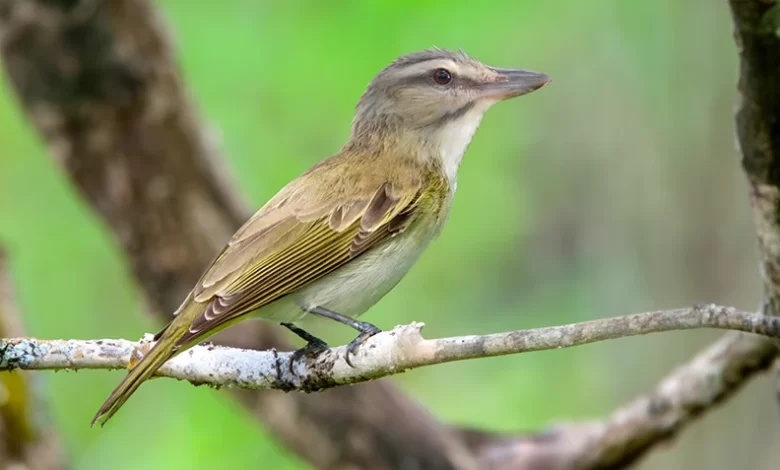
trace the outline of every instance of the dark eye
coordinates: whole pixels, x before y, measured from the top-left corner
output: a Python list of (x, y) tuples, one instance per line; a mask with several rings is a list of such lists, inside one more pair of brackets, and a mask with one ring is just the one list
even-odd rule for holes
[(442, 85), (447, 84), (452, 80), (452, 75), (447, 69), (440, 68), (433, 71), (433, 77), (435, 82)]

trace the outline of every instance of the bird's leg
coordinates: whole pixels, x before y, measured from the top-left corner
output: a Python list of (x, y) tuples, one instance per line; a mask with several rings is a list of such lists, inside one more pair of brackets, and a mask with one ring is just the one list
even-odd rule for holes
[(383, 331), (371, 323), (359, 321), (323, 307), (318, 306), (306, 310), (310, 313), (324, 317), (349, 326), (361, 333), (352, 341), (347, 346), (346, 362), (350, 367), (354, 367), (351, 362), (350, 355), (355, 353), (358, 347), (369, 338)]
[(307, 345), (294, 351), (289, 363), (289, 369), (291, 373), (294, 363), (302, 357), (314, 357), (325, 350), (330, 349), (327, 343), (319, 338), (300, 328), (291, 323), (283, 322), (280, 324), (307, 342)]
[(312, 347), (320, 349), (323, 348), (327, 349), (329, 347), (326, 342), (306, 331), (298, 327), (291, 323), (285, 322), (280, 324), (301, 338), (308, 342), (306, 347)]

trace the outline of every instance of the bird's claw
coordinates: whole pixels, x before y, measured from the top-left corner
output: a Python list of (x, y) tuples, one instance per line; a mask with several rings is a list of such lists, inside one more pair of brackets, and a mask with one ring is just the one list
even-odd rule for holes
[(283, 323), (280, 324), (308, 342), (305, 346), (294, 351), (288, 363), (288, 369), (291, 374), (293, 374), (293, 367), (296, 362), (303, 358), (314, 358), (321, 353), (330, 348), (326, 342), (290, 323)]
[(361, 333), (352, 341), (347, 345), (345, 359), (346, 362), (350, 367), (355, 368), (351, 361), (351, 356), (356, 354), (358, 348), (367, 340), (382, 331), (381, 329), (369, 323), (363, 323), (362, 325)]
[(321, 353), (329, 349), (329, 345), (322, 340), (316, 339), (316, 341), (312, 341), (308, 343), (303, 347), (298, 349), (293, 352), (288, 365), (289, 372), (292, 374), (294, 364), (301, 359), (305, 358), (312, 359), (316, 357)]

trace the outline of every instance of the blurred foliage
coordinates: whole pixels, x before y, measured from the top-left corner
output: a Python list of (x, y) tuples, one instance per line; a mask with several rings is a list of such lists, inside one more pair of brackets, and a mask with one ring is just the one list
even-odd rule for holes
[[(373, 75), (398, 55), (431, 46), (459, 48), (492, 65), (534, 68), (553, 76), (552, 85), (532, 95), (501, 104), (488, 113), (462, 165), (459, 188), (448, 227), (406, 279), (365, 317), (383, 328), (414, 320), (425, 321), (428, 336), (471, 334), (540, 326), (707, 301), (754, 307), (760, 295), (745, 188), (735, 151), (732, 126), (736, 62), (726, 2), (594, 0), (590, 2), (301, 1), (279, 2), (236, 0), (201, 2), (166, 0), (158, 2), (173, 32), (188, 83), (208, 125), (215, 131), (243, 190), (257, 207), (316, 161), (337, 151), (348, 135), (354, 104)], [(137, 337), (157, 327), (147, 315), (117, 243), (62, 175), (18, 107), (3, 76), (0, 80), (0, 240), (9, 248), (30, 335), (53, 338)], [(566, 350), (452, 364), (415, 371), (392, 379), (444, 420), (499, 430), (535, 430), (558, 421), (602, 416), (645, 389), (717, 334), (688, 332)], [(121, 376), (119, 372), (48, 373), (47, 394), (77, 469), (186, 468), (306, 468), (232, 402), (216, 392), (165, 379), (146, 384), (106, 429), (91, 429), (87, 422)], [(645, 469), (730, 468), (772, 468), (780, 455), (771, 445), (780, 435), (769, 387), (765, 381), (683, 436), (671, 450), (659, 452), (640, 466)], [(331, 342), (349, 340), (352, 332), (324, 324)]]

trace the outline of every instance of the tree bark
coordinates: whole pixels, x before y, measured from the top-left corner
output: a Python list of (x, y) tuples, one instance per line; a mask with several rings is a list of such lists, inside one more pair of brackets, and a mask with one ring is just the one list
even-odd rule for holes
[[(740, 58), (740, 71), (739, 80), (740, 104), (735, 117), (736, 129), (742, 156), (742, 165), (749, 182), (749, 192), (760, 255), (760, 270), (764, 283), (763, 312), (768, 315), (780, 315), (780, 35), (780, 4), (774, 0), (729, 0), (735, 25), (735, 39)], [(777, 397), (780, 402), (780, 365), (777, 370)]]
[[(365, 350), (360, 357), (346, 361), (347, 346), (327, 348), (312, 356), (296, 357), (293, 352), (261, 351), (222, 347), (207, 343), (189, 348), (186, 353), (167, 361), (155, 374), (185, 380), (194, 384), (260, 390), (304, 391), (310, 392), (374, 380), (416, 368), (456, 361), (571, 347), (617, 338), (686, 329), (709, 327), (756, 333), (780, 340), (780, 318), (757, 313), (743, 312), (727, 307), (709, 305), (684, 309), (649, 312), (559, 326), (486, 335), (475, 335), (425, 340), (421, 334), (422, 323), (403, 325), (375, 335), (364, 342)], [(137, 343), (124, 340), (43, 340), (23, 338), (0, 338), (0, 371), (17, 369), (35, 370), (126, 369), (133, 358), (146, 353), (151, 345), (150, 336)]]
[[(0, 0), (0, 53), (21, 105), (49, 145), (52, 154), (119, 240), (152, 311), (162, 320), (167, 320), (216, 253), (248, 215), (210, 137), (184, 88), (165, 28), (148, 0)], [(540, 435), (506, 436), (443, 425), (385, 381), (308, 395), (273, 392), (234, 392), (244, 405), (292, 450), (317, 468), (338, 469), (370, 468), (479, 469), (614, 469), (627, 467), (659, 443), (669, 439), (701, 413), (735, 393), (744, 382), (772, 362), (778, 353), (773, 341), (748, 335), (729, 334), (663, 381), (656, 390), (617, 411), (605, 421), (564, 426)], [(775, 157), (780, 137), (780, 50), (776, 1), (731, 0), (741, 58), (740, 90), (743, 98), (736, 120), (744, 168), (749, 178), (766, 288), (765, 314), (780, 312), (780, 168)], [(221, 344), (250, 349), (290, 348), (276, 328), (252, 321), (241, 328), (230, 328), (217, 337)]]

